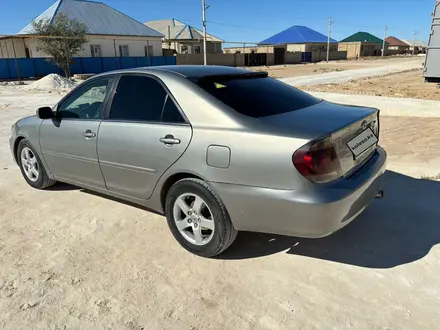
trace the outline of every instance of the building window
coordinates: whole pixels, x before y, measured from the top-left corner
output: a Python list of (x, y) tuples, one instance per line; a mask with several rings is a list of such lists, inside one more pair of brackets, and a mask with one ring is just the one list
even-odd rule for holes
[(91, 52), (91, 56), (94, 57), (102, 57), (102, 55), (101, 46), (99, 45), (90, 45)]
[(194, 45), (194, 53), (196, 54), (200, 54), (201, 52), (201, 46), (200, 45), (196, 45), (195, 47)]
[(181, 45), (181, 54), (190, 54), (190, 47), (185, 45)]
[(127, 45), (120, 45), (119, 47), (119, 51), (120, 57), (129, 57), (129, 46)]
[(145, 46), (144, 51), (145, 49), (145, 56), (148, 57), (154, 56), (153, 50), (153, 46), (151, 45), (147, 45), (149, 46)]

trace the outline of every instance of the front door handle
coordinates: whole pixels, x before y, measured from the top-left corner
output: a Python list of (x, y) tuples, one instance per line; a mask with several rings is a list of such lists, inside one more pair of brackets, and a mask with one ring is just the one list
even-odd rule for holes
[(87, 138), (92, 138), (96, 137), (96, 133), (95, 133), (88, 129), (89, 130), (86, 130), (83, 134), (84, 137)]
[(159, 139), (159, 141), (165, 144), (165, 145), (169, 145), (180, 144), (182, 140), (174, 138), (174, 136), (172, 135), (167, 135), (164, 137)]

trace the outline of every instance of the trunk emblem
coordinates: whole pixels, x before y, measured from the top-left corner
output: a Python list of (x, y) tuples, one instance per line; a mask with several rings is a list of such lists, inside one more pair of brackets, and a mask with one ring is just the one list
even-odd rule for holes
[(365, 120), (364, 120), (361, 125), (362, 129), (365, 130), (366, 130), (368, 126), (368, 122)]

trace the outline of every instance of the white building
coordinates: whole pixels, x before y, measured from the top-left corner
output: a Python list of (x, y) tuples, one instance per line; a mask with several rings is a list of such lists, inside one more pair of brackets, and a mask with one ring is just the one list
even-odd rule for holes
[[(152, 56), (162, 56), (162, 34), (134, 19), (103, 3), (79, 0), (59, 0), (34, 20), (38, 21), (43, 19), (52, 22), (61, 13), (72, 19), (76, 19), (84, 23), (87, 28), (88, 43), (84, 47), (76, 56), (81, 57), (129, 57)], [(0, 38), (0, 58), (28, 58), (49, 57), (39, 47), (38, 39), (32, 37), (33, 30), (31, 22), (15, 36)]]
[[(199, 54), (203, 53), (203, 32), (196, 28), (176, 19), (166, 19), (164, 20), (158, 20), (145, 22), (145, 25), (159, 32), (164, 35), (164, 38), (162, 46), (164, 50), (171, 50), (176, 53), (181, 54)], [(222, 53), (222, 46), (223, 40), (207, 33), (206, 43), (207, 53)]]

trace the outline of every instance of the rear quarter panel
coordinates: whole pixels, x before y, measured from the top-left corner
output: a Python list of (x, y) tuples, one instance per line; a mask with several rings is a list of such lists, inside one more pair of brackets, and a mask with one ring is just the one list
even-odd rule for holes
[[(206, 129), (193, 127), (193, 138), (190, 145), (184, 155), (170, 169), (173, 173), (184, 172), (194, 173), (208, 181), (232, 184), (294, 190), (302, 187), (303, 179), (296, 170), (291, 159), (293, 152), (308, 141), (280, 136), (270, 135), (242, 130), (224, 130), (217, 128)], [(224, 146), (230, 149), (230, 162), (228, 168), (219, 168), (208, 165), (207, 158), (208, 147), (213, 145), (218, 146)]]

